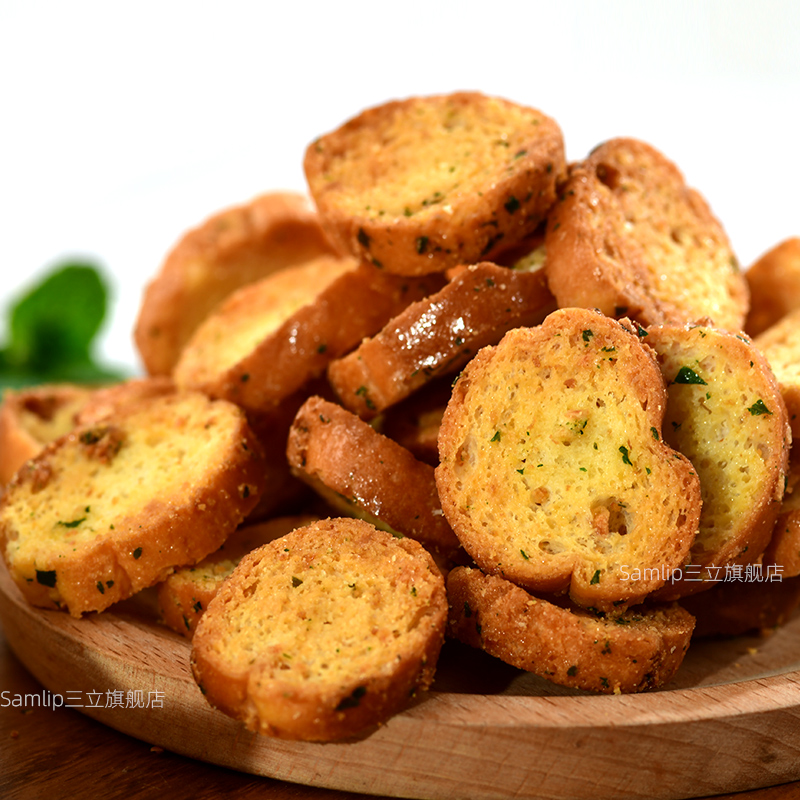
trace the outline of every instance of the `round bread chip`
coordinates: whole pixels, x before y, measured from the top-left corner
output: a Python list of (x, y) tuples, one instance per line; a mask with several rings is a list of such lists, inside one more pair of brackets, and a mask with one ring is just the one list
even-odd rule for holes
[(762, 333), (792, 311), (800, 308), (800, 237), (792, 237), (777, 244), (754, 262), (744, 273), (749, 287), (751, 301), (745, 329), (752, 337)]
[(422, 274), (488, 259), (522, 240), (539, 225), (556, 198), (556, 183), (565, 173), (564, 141), (558, 124), (539, 111), (473, 91), (393, 101), (365, 111), (309, 145), (304, 164), (309, 188), (327, 231), (342, 249), (390, 272), (407, 275)]
[(635, 604), (665, 583), (674, 568), (682, 564), (696, 535), (700, 510), (700, 488), (696, 472), (687, 459), (663, 443), (660, 430), (667, 398), (661, 374), (650, 350), (619, 323), (594, 311), (564, 308), (550, 315), (539, 328), (511, 330), (496, 347), (485, 348), (468, 364), (455, 385), (440, 428), (440, 460), (435, 474), (444, 513), (465, 549), (485, 572), (500, 575), (532, 591), (557, 592), (567, 590), (577, 604), (607, 610)]
[(179, 393), (142, 401), (96, 423), (79, 428), (49, 444), (17, 474), (0, 502), (0, 548), (12, 578), (32, 605), (68, 610), (73, 616), (102, 609), (164, 579), (175, 567), (196, 562), (218, 549), (256, 503), (264, 485), (259, 446), (240, 409), (225, 401), (212, 401), (199, 393)]
[(602, 693), (628, 693), (657, 688), (667, 683), (676, 673), (688, 648), (695, 622), (692, 616), (678, 605), (633, 609), (616, 616), (600, 617), (580, 609), (563, 607), (533, 596), (509, 581), (465, 567), (457, 567), (448, 574), (447, 588), (450, 611), (448, 633), (463, 642), (486, 652), (516, 667), (536, 674), (556, 684)]
[(205, 697), (213, 706), (244, 722), (248, 729), (284, 739), (328, 741), (360, 736), (406, 706), (415, 692), (431, 685), (447, 619), (447, 603), (443, 579), (428, 553), (414, 540), (396, 538), (358, 519), (327, 519), (298, 529), (246, 555), (209, 605), (192, 638), (192, 670)]
[(709, 317), (717, 327), (738, 332), (743, 327), (749, 304), (748, 288), (722, 226), (714, 216), (703, 198), (686, 184), (679, 168), (653, 147), (635, 139), (613, 139), (597, 147), (585, 161), (572, 168), (570, 178), (560, 191), (561, 199), (549, 217), (546, 234), (546, 267), (550, 286), (561, 307), (577, 306), (599, 309), (610, 316), (627, 316), (645, 325), (666, 322), (682, 324)]
[(169, 375), (176, 364), (182, 349), (202, 320), (226, 297), (240, 287), (258, 280), (281, 269), (325, 255), (334, 255), (335, 251), (319, 224), (317, 217), (307, 197), (289, 192), (277, 192), (262, 195), (245, 204), (223, 210), (185, 234), (168, 254), (159, 272), (148, 285), (144, 293), (134, 333), (135, 341), (146, 370), (153, 375)]

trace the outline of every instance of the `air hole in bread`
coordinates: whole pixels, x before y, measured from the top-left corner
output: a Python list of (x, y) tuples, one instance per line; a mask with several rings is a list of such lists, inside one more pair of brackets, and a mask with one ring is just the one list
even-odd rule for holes
[(619, 185), (619, 171), (610, 165), (601, 163), (597, 165), (596, 172), (598, 180), (610, 189), (615, 190)]

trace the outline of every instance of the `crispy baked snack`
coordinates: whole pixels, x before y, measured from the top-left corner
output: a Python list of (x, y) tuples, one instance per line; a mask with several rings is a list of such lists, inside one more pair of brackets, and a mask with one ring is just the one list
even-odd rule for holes
[(0, 407), (0, 488), (10, 482), (17, 470), (42, 450), (47, 443), (69, 432), (75, 426), (75, 416), (91, 394), (92, 388), (68, 384), (52, 384), (18, 390), (6, 389)]
[(663, 322), (686, 323), (710, 317), (718, 328), (736, 331), (742, 328), (748, 308), (748, 289), (725, 233), (701, 196), (685, 184), (684, 177), (674, 164), (652, 147), (634, 139), (614, 139), (599, 146), (584, 162), (575, 166), (548, 221), (546, 236), (546, 267), (550, 286), (561, 307), (576, 306), (599, 309), (611, 316), (628, 316), (645, 325)]
[(667, 683), (676, 673), (688, 648), (694, 626), (694, 618), (678, 605), (632, 609), (614, 617), (601, 617), (581, 609), (564, 607), (534, 596), (507, 580), (465, 567), (456, 567), (447, 577), (447, 590), (450, 607), (448, 633), (458, 640), (484, 651), (520, 669), (532, 672), (557, 684), (602, 693), (625, 693), (657, 688)]
[(556, 197), (556, 185), (566, 171), (562, 132), (555, 122), (537, 110), (477, 93), (464, 92), (394, 101), (367, 110), (311, 144), (306, 151), (304, 166), (309, 187), (327, 231), (343, 250), (394, 273), (412, 275), (441, 271), (451, 266), (488, 259), (529, 235), (544, 218)]
[(219, 549), (196, 564), (179, 568), (158, 585), (157, 600), (161, 619), (171, 629), (185, 637), (191, 638), (200, 618), (223, 583), (246, 554), (257, 548), (317, 519), (311, 515), (297, 515), (274, 518), (268, 521), (242, 526), (232, 533)]
[(340, 406), (313, 396), (299, 409), (288, 438), (287, 458), (295, 475), (306, 482), (340, 513), (363, 518), (378, 527), (398, 535), (411, 537), (441, 556), (451, 556), (459, 547), (459, 543), (443, 514), (437, 491), (433, 467), (417, 460), (400, 445), (375, 431), (371, 426)]
[(17, 474), (0, 502), (0, 547), (12, 578), (32, 605), (68, 610), (73, 616), (101, 609), (161, 580), (177, 566), (194, 563), (220, 547), (254, 505), (264, 485), (258, 444), (238, 407), (224, 401), (211, 401), (199, 393), (183, 393), (148, 400), (121, 410), (114, 418), (81, 427), (50, 444)]
[(790, 312), (769, 328), (754, 339), (754, 343), (767, 359), (778, 382), (789, 416), (793, 437), (800, 438), (800, 308)]
[(105, 387), (97, 389), (91, 393), (76, 414), (75, 419), (76, 425), (86, 425), (97, 422), (106, 417), (112, 416), (128, 406), (143, 400), (169, 395), (176, 391), (174, 383), (167, 376), (155, 376), (131, 379)]
[(169, 375), (177, 361), (181, 350), (201, 321), (226, 297), (241, 286), (254, 282), (280, 269), (335, 252), (320, 226), (308, 199), (299, 194), (279, 192), (262, 195), (245, 204), (221, 211), (184, 235), (169, 253), (159, 272), (145, 289), (134, 333), (135, 341), (146, 370), (153, 375)]
[(286, 739), (328, 741), (358, 736), (406, 706), (413, 694), (431, 685), (448, 615), (444, 581), (428, 553), (411, 539), (398, 539), (358, 519), (329, 519), (305, 526), (245, 556), (202, 616), (192, 641), (192, 669), (206, 699), (214, 706), (245, 723), (249, 730)]
[(703, 505), (697, 535), (679, 579), (671, 580), (660, 594), (672, 599), (709, 588), (728, 564), (754, 564), (766, 547), (781, 508), (791, 437), (785, 406), (777, 383), (765, 358), (744, 335), (727, 333), (705, 325), (666, 325), (649, 327), (643, 341), (655, 349), (667, 387), (668, 397), (664, 428), (664, 441), (687, 457), (699, 474)]
[(543, 271), (518, 271), (483, 262), (462, 270), (440, 291), (411, 305), (393, 319), (375, 336), (362, 342), (357, 349), (328, 365), (328, 378), (344, 406), (367, 420), (408, 396), (435, 377), (457, 371), (483, 346), (496, 343), (511, 328), (539, 324), (555, 307), (555, 302), (548, 289)]
[(797, 448), (791, 447), (784, 495), (779, 515), (775, 523), (770, 540), (762, 556), (762, 562), (765, 570), (773, 569), (782, 577), (788, 578), (800, 575), (800, 453)]
[(751, 297), (751, 307), (744, 327), (751, 336), (757, 336), (776, 323), (790, 312), (800, 308), (800, 237), (792, 237), (778, 244), (760, 257), (745, 273)]
[(582, 309), (563, 309), (551, 314), (539, 328), (511, 330), (496, 347), (485, 348), (468, 364), (455, 385), (440, 430), (440, 463), (435, 473), (443, 510), (465, 549), (485, 572), (500, 575), (532, 591), (559, 592), (566, 590), (577, 604), (607, 610), (635, 604), (660, 587), (687, 555), (696, 535), (700, 510), (700, 483), (690, 462), (663, 442), (661, 431), (667, 391), (652, 353), (619, 323), (596, 312)]
[(745, 576), (736, 581), (718, 583), (709, 591), (681, 599), (680, 604), (696, 618), (695, 638), (738, 636), (750, 633), (768, 634), (777, 627), (785, 624), (800, 604), (800, 577), (783, 578), (778, 572), (771, 572), (764, 567), (759, 580), (747, 580)]
[(237, 291), (201, 324), (183, 351), (174, 372), (175, 382), (182, 387), (198, 389), (216, 397), (230, 400), (252, 411), (269, 409), (303, 387), (309, 380), (322, 374), (330, 361), (356, 346), (363, 338), (376, 332), (392, 317), (412, 302), (439, 288), (440, 284), (436, 277), (409, 280), (387, 275), (349, 259), (323, 257), (295, 267), (285, 269)]

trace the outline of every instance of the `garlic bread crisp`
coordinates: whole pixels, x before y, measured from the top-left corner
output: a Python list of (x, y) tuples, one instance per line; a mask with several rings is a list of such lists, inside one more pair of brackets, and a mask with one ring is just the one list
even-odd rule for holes
[(428, 689), (432, 681), (447, 621), (447, 601), (442, 577), (429, 554), (414, 540), (398, 538), (356, 519), (328, 519), (302, 527), (246, 555), (209, 605), (192, 638), (192, 670), (205, 698), (216, 708), (244, 722), (248, 729), (279, 738), (314, 741), (333, 741), (362, 735), (405, 707), (417, 691)]
[(745, 326), (746, 332), (755, 337), (762, 333), (792, 311), (800, 308), (800, 237), (792, 237), (781, 242), (765, 253), (744, 272), (749, 288), (751, 300), (750, 309)]
[(786, 477), (791, 436), (785, 407), (777, 382), (765, 358), (743, 334), (736, 335), (704, 325), (666, 325), (650, 327), (643, 339), (655, 350), (669, 392), (663, 433), (667, 443), (689, 459), (699, 475), (703, 502), (698, 533), (683, 570), (661, 593), (670, 600), (710, 587), (729, 564), (751, 564), (758, 560), (767, 545), (780, 510)]
[(521, 241), (541, 223), (556, 197), (556, 185), (565, 172), (564, 140), (558, 124), (538, 110), (473, 92), (414, 98), (390, 102), (365, 111), (307, 147), (304, 164), (308, 184), (325, 228), (343, 250), (390, 272), (408, 275), (422, 274), (488, 259)]
[(654, 147), (634, 139), (615, 139), (598, 146), (586, 160), (574, 167), (548, 220), (546, 235), (546, 267), (550, 286), (561, 307), (576, 306), (599, 309), (613, 317), (628, 316), (645, 325), (662, 322), (687, 323), (709, 317), (717, 327), (736, 332), (743, 327), (748, 308), (748, 289), (724, 230), (700, 194), (688, 187), (678, 168)]
[(778, 382), (788, 413), (793, 437), (800, 438), (800, 307), (790, 312), (755, 338), (754, 343), (767, 360)]
[(683, 563), (697, 534), (700, 509), (700, 485), (692, 464), (663, 441), (661, 428), (667, 396), (661, 374), (651, 352), (619, 323), (594, 311), (564, 308), (550, 315), (539, 328), (511, 330), (496, 347), (485, 348), (467, 365), (455, 385), (440, 430), (440, 463), (435, 472), (443, 511), (465, 549), (485, 572), (505, 577), (531, 591), (568, 593), (577, 604), (607, 610), (638, 603), (667, 580), (672, 569)]
[(486, 652), (516, 667), (536, 674), (556, 684), (602, 693), (628, 693), (657, 688), (667, 683), (678, 669), (688, 648), (694, 627), (694, 618), (678, 605), (641, 607), (613, 616), (599, 616), (583, 609), (566, 607), (532, 595), (507, 580), (465, 567), (456, 567), (446, 578), (449, 607), (448, 633), (456, 639)]
[(143, 296), (134, 333), (135, 341), (146, 370), (153, 375), (170, 375), (182, 349), (202, 320), (226, 297), (241, 286), (254, 282), (285, 267), (306, 262), (323, 255), (335, 255), (335, 250), (323, 232), (307, 197), (294, 193), (278, 192), (261, 195), (247, 203), (227, 209), (215, 214), (199, 226), (185, 233), (168, 254), (159, 272), (148, 285)]
[(411, 305), (387, 323), (379, 333), (361, 343), (357, 349), (328, 365), (328, 377), (343, 405), (363, 418), (369, 419), (408, 396), (437, 376), (456, 372), (483, 346), (496, 343), (511, 328), (539, 324), (555, 307), (555, 302), (547, 287), (543, 271), (517, 271), (485, 262), (464, 268), (438, 292)]
[(19, 471), (0, 502), (0, 549), (13, 579), (31, 605), (67, 610), (74, 616), (102, 609), (164, 579), (175, 567), (196, 562), (219, 548), (252, 508), (264, 486), (259, 447), (240, 409), (228, 402), (211, 400), (198, 393), (180, 393), (143, 401), (99, 422), (78, 428), (47, 446)]

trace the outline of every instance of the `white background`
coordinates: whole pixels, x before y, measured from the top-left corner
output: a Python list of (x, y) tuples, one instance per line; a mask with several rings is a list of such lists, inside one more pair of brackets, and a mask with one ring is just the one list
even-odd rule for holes
[(131, 335), (142, 290), (180, 234), (212, 213), (269, 189), (305, 189), (301, 164), (306, 144), (364, 108), (395, 97), (471, 88), (536, 107), (556, 118), (564, 130), (568, 159), (579, 159), (603, 139), (623, 134), (647, 140), (675, 161), (722, 221), (744, 266), (781, 239), (800, 234), (800, 169), (798, 115), (800, 104), (800, 2), (781, 0), (652, 3), (631, 0), (552, 2), (281, 2), (92, 2), (88, 0), (0, 0), (0, 315), (34, 276), (63, 257), (88, 256), (101, 262), (112, 285), (113, 304), (100, 349), (105, 359), (139, 369)]

